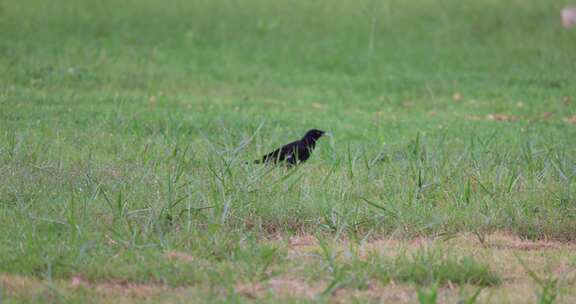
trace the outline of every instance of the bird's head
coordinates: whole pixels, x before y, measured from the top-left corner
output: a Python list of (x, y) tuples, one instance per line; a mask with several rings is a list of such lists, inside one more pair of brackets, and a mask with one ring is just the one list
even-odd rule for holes
[(315, 141), (322, 137), (323, 135), (328, 134), (324, 131), (323, 131), (316, 129), (312, 129), (308, 131), (304, 137), (306, 139)]

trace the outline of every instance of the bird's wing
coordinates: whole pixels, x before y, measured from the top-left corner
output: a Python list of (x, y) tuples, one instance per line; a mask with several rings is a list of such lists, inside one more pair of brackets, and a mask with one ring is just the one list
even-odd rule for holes
[(313, 147), (310, 146), (304, 143), (302, 143), (298, 145), (296, 150), (295, 153), (297, 155), (293, 156), (298, 159), (299, 162), (303, 162), (307, 160), (309, 158), (312, 151)]
[(310, 154), (313, 147), (311, 147), (305, 144), (302, 144), (298, 146), (298, 155), (305, 155)]
[(283, 161), (287, 158), (292, 157), (290, 156), (294, 154), (294, 150), (297, 148), (299, 141), (295, 141), (295, 142), (290, 143), (281, 147), (281, 148), (277, 149), (270, 153), (264, 156), (263, 159), (265, 162), (272, 161)]
[(289, 153), (286, 158), (285, 160), (289, 163), (291, 164), (295, 164), (299, 161), (297, 161), (297, 157), (294, 152), (294, 150), (292, 150), (292, 153)]

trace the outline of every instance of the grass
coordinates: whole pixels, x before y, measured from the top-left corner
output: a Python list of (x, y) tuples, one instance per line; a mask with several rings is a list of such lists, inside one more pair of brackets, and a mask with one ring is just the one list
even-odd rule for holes
[[(506, 290), (508, 275), (493, 265), (499, 261), (442, 244), (433, 249), (369, 258), (353, 254), (351, 260), (342, 261), (337, 253), (345, 241), (359, 248), (375, 240), (451, 237), (469, 233), (477, 234), (482, 250), (496, 250), (483, 239), (502, 232), (530, 240), (573, 242), (576, 234), (576, 154), (575, 31), (562, 28), (557, 18), (563, 1), (383, 1), (223, 1), (74, 1), (49, 1), (0, 1), (0, 231), (0, 273), (7, 277), (0, 285), (0, 297), (22, 301), (103, 301), (115, 296), (68, 286), (74, 279), (106, 289), (106, 282), (130, 289), (130, 283), (156, 289), (150, 302), (179, 300), (179, 287), (207, 301), (302, 300), (267, 291), (265, 284), (307, 282), (316, 287), (302, 293), (307, 300), (337, 300), (340, 292), (357, 291), (351, 298), (374, 300), (370, 286), (414, 285), (442, 299), (443, 286), (473, 286), (466, 294), (474, 295), (479, 286), (487, 286), (477, 299), (489, 299), (486, 290)], [(243, 164), (288, 141), (299, 137), (309, 128), (327, 129), (335, 136), (322, 140), (309, 163), (294, 170)], [(293, 260), (287, 239), (304, 235), (333, 240), (316, 243), (312, 256)], [(545, 292), (562, 301), (561, 286), (547, 284)], [(554, 254), (541, 263), (558, 264), (561, 259)], [(575, 266), (571, 253), (566, 268)], [(517, 258), (509, 262), (521, 268)]]

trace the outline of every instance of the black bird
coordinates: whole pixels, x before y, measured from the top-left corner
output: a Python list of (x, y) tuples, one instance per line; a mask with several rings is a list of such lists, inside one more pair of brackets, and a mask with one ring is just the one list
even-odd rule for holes
[(264, 155), (261, 160), (257, 160), (253, 163), (272, 163), (285, 162), (290, 165), (296, 165), (305, 162), (310, 156), (316, 144), (316, 141), (326, 134), (326, 132), (316, 129), (311, 129), (306, 133), (302, 139), (292, 142), (281, 147), (268, 154)]

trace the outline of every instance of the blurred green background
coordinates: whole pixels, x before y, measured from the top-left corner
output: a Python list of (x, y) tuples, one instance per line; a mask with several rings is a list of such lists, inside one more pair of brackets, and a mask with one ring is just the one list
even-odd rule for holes
[[(504, 231), (534, 239), (574, 240), (576, 233), (575, 165), (576, 145), (576, 30), (561, 27), (559, 11), (568, 1), (347, 0), (285, 1), (249, 0), (139, 1), (2, 0), (0, 8), (0, 272), (55, 278), (81, 275), (88, 279), (115, 279), (130, 282), (159, 282), (174, 285), (204, 282), (231, 287), (269, 266), (281, 273), (294, 267), (280, 248), (277, 260), (270, 262), (278, 248), (260, 242), (263, 238), (293, 234), (346, 235), (351, 241), (365, 238), (431, 236), (465, 232)], [(331, 131), (335, 136), (322, 140), (309, 162), (293, 171), (242, 164), (302, 135), (309, 127)], [(197, 262), (183, 266), (161, 258), (167, 250), (180, 250), (195, 256)]]

